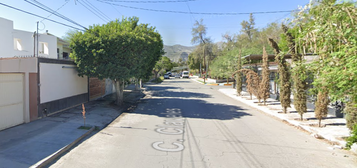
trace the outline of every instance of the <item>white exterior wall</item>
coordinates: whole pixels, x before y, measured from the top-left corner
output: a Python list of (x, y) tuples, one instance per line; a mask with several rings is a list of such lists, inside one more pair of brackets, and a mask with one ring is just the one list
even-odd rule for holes
[[(39, 34), (39, 44), (40, 42), (44, 42), (48, 44), (49, 53), (48, 55), (39, 53), (39, 57), (44, 57), (48, 58), (57, 59), (57, 37), (50, 35), (43, 34)], [(41, 48), (40, 43), (39, 45), (39, 49)]]
[(88, 93), (88, 81), (87, 77), (79, 77), (74, 65), (56, 64), (44, 63), (40, 63), (40, 103), (44, 103), (81, 94)]
[[(0, 58), (9, 58), (17, 56), (20, 57), (29, 56), (33, 56), (35, 52), (34, 51), (34, 44), (36, 44), (36, 49), (37, 47), (37, 41), (36, 39), (34, 43), (34, 32), (30, 32), (26, 31), (18, 30), (13, 29), (13, 22), (10, 20), (5, 19), (0, 17)], [(48, 54), (39, 54), (40, 57), (43, 57), (57, 59), (57, 37), (51, 35), (43, 34), (39, 34), (39, 38), (38, 42), (44, 42), (48, 44), (49, 53)], [(22, 40), (21, 41), (22, 50), (21, 51), (16, 49), (15, 48), (14, 38)], [(40, 44), (39, 43), (39, 48), (41, 48)]]
[(18, 56), (33, 56), (34, 54), (34, 40), (33, 35), (34, 33), (18, 30), (12, 30), (12, 44), (15, 45), (14, 43), (14, 39), (20, 39), (21, 41), (22, 50), (21, 51), (16, 49), (15, 50), (15, 46), (13, 46), (10, 48), (14, 51), (13, 52), (11, 56), (11, 57)]
[(0, 17), (0, 58), (3, 57), (8, 57), (13, 55), (13, 40), (12, 33), (11, 33), (13, 30), (13, 22), (10, 20), (4, 19)]
[(25, 119), (24, 117), (25, 122), (30, 122), (29, 98), (29, 73), (37, 73), (37, 58), (26, 58), (24, 59), (6, 59), (0, 60), (0, 73), (22, 73), (24, 74), (23, 87), (18, 89), (20, 90), (24, 90), (24, 107)]

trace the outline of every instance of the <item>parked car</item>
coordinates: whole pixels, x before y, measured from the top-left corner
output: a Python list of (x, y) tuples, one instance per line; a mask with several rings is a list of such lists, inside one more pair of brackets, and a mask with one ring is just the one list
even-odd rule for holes
[(164, 79), (170, 79), (170, 78), (169, 74), (164, 74)]
[(175, 76), (175, 78), (180, 78), (181, 77), (179, 73), (176, 73)]
[(170, 78), (172, 75), (172, 73), (171, 72), (167, 72), (167, 73), (169, 76)]
[(183, 71), (182, 74), (182, 78), (189, 78), (189, 72), (187, 71)]

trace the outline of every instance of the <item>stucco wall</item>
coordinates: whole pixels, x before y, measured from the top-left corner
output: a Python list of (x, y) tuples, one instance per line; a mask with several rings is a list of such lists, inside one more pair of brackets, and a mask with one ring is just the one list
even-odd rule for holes
[[(0, 18), (0, 58), (10, 58), (15, 56), (20, 57), (31, 56), (35, 55), (34, 48), (35, 43), (37, 49), (37, 40), (34, 41), (34, 32), (25, 31), (13, 29), (13, 22), (4, 18)], [(40, 42), (44, 42), (48, 44), (48, 50), (49, 50), (48, 54), (39, 54), (40, 57), (52, 58), (57, 59), (57, 37), (51, 35), (43, 34), (39, 34), (38, 36), (39, 48), (41, 48)], [(14, 39), (20, 39), (22, 50), (15, 49), (15, 44)]]
[(3, 57), (12, 57), (13, 48), (13, 42), (12, 33), (11, 33), (13, 29), (13, 22), (10, 20), (5, 19), (0, 17), (0, 54), (0, 58)]
[(25, 122), (30, 122), (30, 118), (29, 101), (29, 73), (37, 73), (37, 58), (23, 58), (21, 59), (0, 59), (0, 73), (23, 73), (24, 75), (24, 88), (18, 88), (22, 90), (24, 90), (24, 104)]
[(73, 96), (83, 94), (88, 92), (88, 81), (87, 77), (79, 77), (74, 65), (59, 64), (45, 63), (40, 63), (40, 103), (44, 103)]
[(13, 37), (11, 42), (13, 43), (14, 39), (16, 38), (21, 40), (22, 50), (16, 50), (14, 46), (12, 47), (13, 51), (12, 57), (15, 56), (33, 56), (34, 54), (34, 40), (33, 35), (34, 33), (18, 30), (13, 30), (12, 35), (13, 33)]

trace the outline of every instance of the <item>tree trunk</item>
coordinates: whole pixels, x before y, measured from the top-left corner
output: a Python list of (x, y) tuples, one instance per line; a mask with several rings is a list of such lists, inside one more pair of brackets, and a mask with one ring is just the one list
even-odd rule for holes
[(229, 78), (227, 76), (227, 84), (229, 84)]
[(142, 78), (141, 80), (140, 78), (139, 83), (140, 88), (143, 88)]
[(286, 114), (287, 112), (287, 107), (285, 105), (283, 108), (283, 113)]
[(124, 88), (124, 81), (119, 80), (115, 80), (115, 84), (116, 96), (116, 104), (118, 105), (122, 105), (123, 103), (123, 98), (124, 98), (123, 94), (124, 90), (123, 92)]
[(158, 71), (155, 71), (154, 69), (154, 78), (157, 79), (158, 75)]
[(139, 79), (135, 79), (135, 89), (136, 91), (140, 90), (140, 86)]
[(300, 113), (300, 120), (303, 121), (303, 113)]
[(205, 51), (205, 46), (204, 44), (203, 49), (204, 63), (203, 62), (204, 66), (204, 85), (206, 82), (207, 68), (206, 65)]
[(321, 127), (321, 118), (319, 118), (318, 128), (319, 127)]

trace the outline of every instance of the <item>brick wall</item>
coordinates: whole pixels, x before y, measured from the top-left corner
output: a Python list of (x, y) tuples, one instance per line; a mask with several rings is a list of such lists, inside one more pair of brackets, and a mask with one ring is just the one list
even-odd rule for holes
[(105, 95), (106, 87), (105, 79), (101, 80), (100, 80), (97, 78), (90, 78), (89, 81), (89, 92), (90, 100), (98, 98)]

